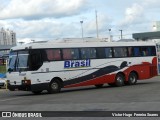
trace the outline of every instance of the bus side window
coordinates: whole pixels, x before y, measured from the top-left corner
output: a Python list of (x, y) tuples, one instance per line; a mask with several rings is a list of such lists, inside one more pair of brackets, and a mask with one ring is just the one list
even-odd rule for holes
[(43, 64), (41, 54), (41, 50), (32, 50), (30, 56), (30, 63), (29, 63), (31, 67), (30, 69), (33, 70), (38, 70), (42, 65)]
[(83, 59), (87, 59), (87, 55), (88, 57), (87, 53), (87, 49), (85, 48), (81, 48), (81, 58)]
[(46, 52), (48, 61), (58, 60), (62, 60), (61, 59), (60, 49), (47, 49)]
[(128, 57), (133, 57), (134, 55), (133, 51), (133, 47), (128, 47)]
[(112, 56), (112, 49), (110, 48), (105, 48), (105, 58), (111, 58)]
[(49, 61), (53, 60), (54, 56), (53, 54), (53, 50), (52, 49), (48, 49), (47, 51), (46, 49), (47, 59)]
[(62, 49), (63, 57), (64, 60), (70, 60), (68, 59), (72, 60), (76, 60), (79, 59), (79, 50), (77, 48), (73, 48), (71, 49)]
[(156, 50), (154, 46), (147, 46), (145, 47), (141, 47), (142, 55), (143, 56), (156, 56)]
[(71, 51), (72, 59), (77, 60), (75, 59), (79, 59), (79, 51), (76, 47), (76, 49), (71, 49)]
[(63, 55), (63, 59), (66, 60), (68, 60), (72, 58), (71, 51), (70, 49), (63, 49), (62, 51)]
[(97, 59), (101, 59), (106, 58), (105, 53), (105, 48), (96, 48), (97, 54)]
[(134, 56), (134, 57), (138, 57), (141, 56), (140, 53), (140, 48), (139, 47), (135, 47), (133, 48)]
[(90, 59), (95, 58), (96, 58), (96, 49), (94, 48), (81, 48), (81, 58), (83, 59), (87, 59), (92, 58)]
[(148, 47), (141, 47), (141, 56), (149, 56), (149, 52), (147, 48)]
[(91, 58), (96, 58), (96, 49), (95, 48), (91, 48), (89, 49), (90, 57)]
[(151, 51), (151, 56), (156, 56), (156, 48), (153, 46), (150, 47)]
[(127, 48), (125, 47), (115, 47), (114, 50), (114, 57), (119, 57), (117, 58), (123, 57), (127, 57)]

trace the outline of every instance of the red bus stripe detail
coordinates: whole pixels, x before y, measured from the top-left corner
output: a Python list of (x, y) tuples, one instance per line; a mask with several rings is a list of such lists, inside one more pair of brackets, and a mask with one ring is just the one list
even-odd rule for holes
[(94, 85), (99, 84), (110, 83), (114, 82), (115, 76), (115, 74), (111, 74), (113, 75), (106, 75), (90, 80), (89, 80), (75, 84), (64, 86), (64, 88), (73, 87), (83, 86)]

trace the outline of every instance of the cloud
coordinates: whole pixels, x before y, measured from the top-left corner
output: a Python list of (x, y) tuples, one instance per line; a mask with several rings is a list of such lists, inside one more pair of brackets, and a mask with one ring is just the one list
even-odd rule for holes
[(142, 2), (143, 6), (145, 6), (147, 8), (152, 8), (150, 9), (159, 8), (160, 6), (160, 1), (158, 0), (144, 0), (143, 4)]
[[(0, 12), (0, 19), (12, 19), (16, 18), (31, 19), (38, 19), (48, 17), (60, 18), (62, 17), (75, 15), (84, 11), (87, 9), (86, 5), (86, 1), (84, 0), (37, 0), (11, 0), (8, 4), (8, 5), (2, 7), (2, 4), (1, 6), (2, 10)], [(1, 2), (4, 3), (4, 1)]]
[[(98, 13), (97, 15), (99, 16), (97, 18), (98, 26), (99, 35), (101, 32), (105, 32), (108, 31), (109, 28), (106, 27), (109, 27), (111, 25), (112, 21), (112, 20), (109, 16), (102, 13)], [(89, 20), (85, 23), (84, 21), (84, 32), (88, 35), (92, 35), (96, 36), (96, 18), (94, 18)], [(89, 37), (94, 37), (92, 36), (86, 36)]]
[(160, 6), (160, 1), (158, 0), (142, 0), (140, 1), (139, 1), (132, 3), (129, 7), (125, 8), (125, 13), (123, 19), (116, 23), (117, 29), (121, 29), (124, 30), (124, 33), (129, 34), (131, 34), (137, 32), (145, 32), (152, 31), (153, 23), (155, 21), (159, 21), (159, 17), (158, 14)]
[[(30, 42), (31, 39), (38, 40), (53, 40), (59, 38), (81, 38), (81, 26), (78, 18), (76, 16), (76, 19), (69, 18), (65, 19), (61, 19), (47, 18), (36, 20), (31, 20), (15, 19), (4, 21), (5, 20), (0, 20), (0, 27), (4, 27), (5, 29), (9, 29), (8, 28), (16, 32), (18, 41)], [(94, 11), (92, 12), (93, 16), (92, 17), (84, 18), (83, 16), (84, 21), (83, 23), (84, 37), (96, 37), (96, 21), (94, 13)], [(107, 27), (111, 20), (107, 15), (100, 13), (98, 13), (98, 22), (99, 32), (99, 36), (101, 36), (101, 32), (104, 31), (107, 33)], [(63, 21), (66, 20), (65, 22)]]
[(125, 11), (125, 15), (123, 20), (122, 18), (122, 21), (118, 23), (120, 27), (121, 25), (122, 27), (126, 26), (129, 26), (137, 24), (144, 24), (144, 23), (148, 24), (148, 22), (153, 22), (154, 20), (158, 20), (158, 15), (157, 15), (160, 9), (159, 10), (160, 6), (160, 1), (158, 0), (142, 0), (136, 3), (133, 3), (131, 6), (126, 8)]
[[(80, 20), (83, 20), (84, 37), (96, 37), (96, 28), (95, 11), (95, 7), (98, 3), (92, 0), (32, 0), (0, 0), (0, 28), (3, 27), (6, 29), (8, 28), (16, 32), (18, 40), (28, 41), (31, 39), (41, 39), (41, 40), (61, 38), (81, 37), (81, 27)], [(150, 25), (149, 25), (148, 21), (152, 22), (154, 18), (158, 19), (158, 15), (160, 6), (160, 0), (135, 0), (127, 1), (123, 4), (119, 4), (123, 1), (119, 0), (116, 2), (120, 3), (115, 6), (115, 2), (109, 1), (113, 4), (107, 4), (108, 2), (104, 0), (100, 0), (99, 3), (100, 7), (97, 8), (98, 13), (98, 17), (99, 37), (103, 36), (105, 37), (109, 35), (108, 29), (111, 29), (111, 34), (115, 37), (120, 35), (120, 29), (122, 29), (124, 34), (131, 34), (134, 32), (141, 32), (147, 30), (149, 30)], [(106, 5), (108, 6), (106, 9)], [(145, 27), (148, 25), (149, 27)]]
[(80, 24), (74, 24), (71, 22), (67, 23), (56, 19), (45, 18), (45, 19), (36, 20), (32, 20), (28, 21), (21, 19), (17, 19), (13, 21), (6, 21), (0, 20), (0, 27), (4, 27), (5, 29), (9, 29), (8, 28), (14, 31), (17, 35), (18, 41), (24, 40), (22, 39), (26, 40), (24, 41), (29, 40), (24, 38), (28, 38), (36, 40), (51, 40), (59, 38), (70, 37), (81, 37), (80, 28)]
[(131, 24), (134, 24), (138, 22), (142, 22), (144, 20), (142, 19), (144, 16), (144, 9), (142, 5), (135, 3), (130, 7), (126, 8), (124, 20), (123, 18), (123, 21), (121, 21), (120, 26), (126, 26), (127, 24), (127, 26)]

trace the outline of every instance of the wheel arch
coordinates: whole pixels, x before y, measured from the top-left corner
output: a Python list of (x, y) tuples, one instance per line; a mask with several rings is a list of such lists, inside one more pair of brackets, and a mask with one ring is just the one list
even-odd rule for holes
[(115, 77), (120, 74), (123, 75), (123, 76), (126, 82), (126, 75), (122, 72), (118, 72)]
[(50, 83), (54, 81), (59, 81), (61, 85), (61, 87), (64, 87), (64, 83), (62, 79), (59, 77), (55, 77), (51, 79), (53, 80), (50, 81)]
[[(122, 72), (118, 72), (115, 77), (115, 84), (118, 88), (119, 87), (123, 86), (125, 81), (126, 81), (125, 74)], [(121, 80), (120, 80), (116, 78), (121, 77)]]
[(137, 75), (137, 79), (139, 79), (139, 76), (137, 71), (134, 70), (130, 72), (129, 75), (132, 73), (135, 73)]

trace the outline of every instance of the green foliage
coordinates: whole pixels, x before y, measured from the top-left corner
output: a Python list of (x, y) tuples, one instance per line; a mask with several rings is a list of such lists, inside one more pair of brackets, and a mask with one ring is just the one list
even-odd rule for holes
[(0, 65), (0, 73), (6, 73), (6, 66), (4, 65)]

